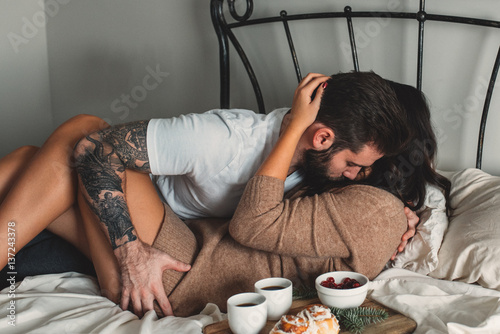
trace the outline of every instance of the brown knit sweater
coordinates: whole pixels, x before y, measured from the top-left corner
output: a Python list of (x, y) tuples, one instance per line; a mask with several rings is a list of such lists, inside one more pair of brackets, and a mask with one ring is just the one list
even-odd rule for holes
[(216, 304), (226, 312), (226, 301), (231, 295), (242, 292), (253, 291), (253, 283), (262, 278), (276, 276), (288, 277), (295, 285), (302, 284), (313, 286), (314, 280), (318, 275), (328, 271), (343, 270), (359, 271), (372, 279), (380, 272), (399, 244), (402, 234), (407, 230), (407, 220), (403, 210), (403, 204), (392, 195), (380, 189), (362, 185), (350, 186), (334, 192), (308, 197), (295, 196), (291, 199), (283, 199), (283, 181), (265, 176), (256, 176), (249, 181), (235, 214), (230, 222), (219, 220), (193, 220), (185, 223), (178, 219), (168, 207), (164, 223), (153, 245), (182, 261), (193, 264), (191, 270), (186, 275), (169, 270), (164, 273), (163, 282), (176, 316), (186, 316), (199, 313), (208, 301)]

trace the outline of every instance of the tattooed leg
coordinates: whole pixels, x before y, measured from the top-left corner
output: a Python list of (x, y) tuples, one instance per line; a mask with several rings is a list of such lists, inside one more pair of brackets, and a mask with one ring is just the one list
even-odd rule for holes
[(127, 243), (137, 240), (137, 234), (131, 220), (124, 192), (126, 168), (144, 173), (150, 173), (146, 144), (146, 134), (147, 122), (135, 122), (104, 130), (90, 135), (80, 141), (75, 149), (75, 157), (77, 164), (77, 170), (82, 188), (85, 190), (83, 194), (88, 204), (100, 221), (110, 240), (112, 248), (115, 249)]
[[(146, 311), (153, 309), (153, 302), (157, 301), (164, 315), (172, 315), (172, 309), (164, 290), (162, 282), (162, 275), (164, 270), (171, 269), (184, 272), (190, 269), (189, 265), (179, 262), (168, 255), (150, 246), (144, 241), (138, 238), (138, 234), (133, 225), (130, 216), (128, 197), (124, 193), (126, 177), (125, 169), (143, 173), (150, 173), (146, 144), (146, 134), (147, 122), (135, 122), (105, 130), (91, 135), (81, 140), (75, 149), (75, 156), (82, 194), (87, 204), (82, 210), (90, 207), (103, 231), (105, 231), (118, 263), (122, 286), (120, 307), (124, 310), (131, 306), (136, 314), (141, 317)], [(148, 231), (147, 235), (151, 237), (152, 233)], [(154, 191), (156, 199), (158, 202), (158, 197)], [(142, 174), (143, 178), (149, 175)], [(146, 180), (150, 185), (152, 181)]]

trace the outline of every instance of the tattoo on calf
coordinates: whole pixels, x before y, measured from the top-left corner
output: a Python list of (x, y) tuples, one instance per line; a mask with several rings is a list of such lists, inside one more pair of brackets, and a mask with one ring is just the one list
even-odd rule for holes
[(125, 167), (144, 172), (150, 172), (146, 143), (146, 134), (147, 122), (135, 122), (104, 130), (86, 137), (85, 151), (76, 156), (78, 173), (82, 184), (86, 191), (85, 197), (89, 205), (107, 230), (113, 250), (138, 238), (131, 221), (122, 186), (125, 176)]

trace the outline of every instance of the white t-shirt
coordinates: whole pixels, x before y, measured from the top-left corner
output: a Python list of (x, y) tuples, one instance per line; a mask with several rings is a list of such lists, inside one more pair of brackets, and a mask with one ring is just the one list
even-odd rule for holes
[[(204, 217), (230, 217), (234, 212), (248, 180), (252, 177), (271, 150), (278, 138), (282, 120), (289, 108), (275, 110), (268, 114), (258, 114), (252, 111), (239, 109), (223, 110), (213, 110), (200, 114), (191, 114), (165, 119), (151, 119), (147, 129), (147, 144), (152, 177), (163, 199), (181, 218), (188, 219)], [(288, 177), (285, 183), (286, 191), (296, 186), (301, 180), (301, 173), (295, 172)]]

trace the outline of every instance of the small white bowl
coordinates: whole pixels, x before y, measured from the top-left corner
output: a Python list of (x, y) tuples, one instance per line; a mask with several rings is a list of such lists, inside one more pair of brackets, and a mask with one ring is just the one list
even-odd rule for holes
[[(320, 301), (325, 305), (329, 307), (333, 307), (345, 309), (348, 308), (354, 308), (360, 306), (366, 298), (369, 280), (366, 276), (359, 273), (346, 271), (337, 271), (333, 272), (328, 272), (317, 277), (315, 281), (315, 285)], [(347, 289), (337, 289), (321, 286), (321, 282), (327, 279), (329, 277), (333, 277), (336, 283), (342, 282), (344, 278), (356, 279), (361, 285), (359, 287)]]

